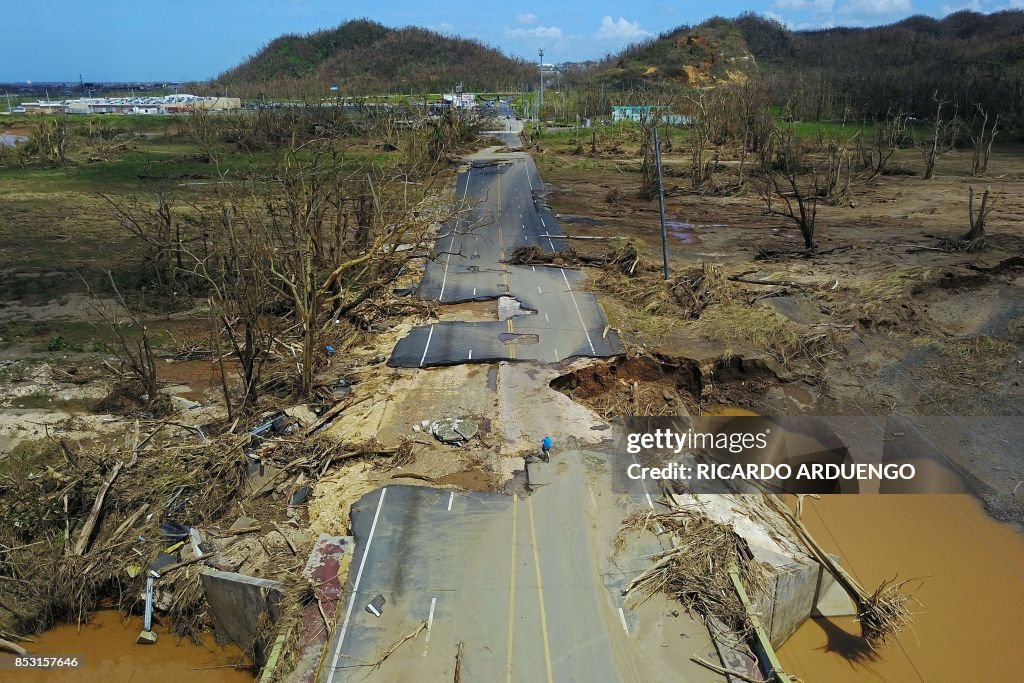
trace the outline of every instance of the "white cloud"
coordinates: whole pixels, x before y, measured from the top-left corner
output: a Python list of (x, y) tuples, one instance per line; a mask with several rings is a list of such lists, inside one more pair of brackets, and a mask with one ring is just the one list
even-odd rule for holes
[(850, 0), (842, 9), (843, 13), (859, 15), (888, 16), (903, 14), (909, 14), (912, 10), (911, 0)]
[(834, 0), (776, 0), (773, 4), (774, 9), (799, 11), (808, 10), (813, 10), (817, 12), (827, 13), (832, 11), (834, 4)]
[(505, 35), (511, 38), (529, 39), (562, 40), (564, 36), (562, 30), (558, 27), (552, 26), (550, 27), (540, 26), (528, 29), (524, 28), (505, 29)]
[(945, 4), (941, 5), (940, 9), (943, 16), (964, 10), (968, 10), (976, 12), (982, 12), (983, 10), (980, 0), (970, 0), (969, 2), (953, 5)]
[(532, 13), (523, 13), (517, 15), (516, 18), (517, 23), (526, 25), (530, 25), (534, 24), (538, 21), (538, 17)]
[(620, 16), (617, 21), (613, 20), (611, 16), (604, 16), (601, 21), (596, 37), (603, 40), (608, 40), (625, 41), (642, 39), (653, 35), (645, 30), (636, 22), (632, 22)]
[(787, 20), (782, 16), (774, 12), (770, 11), (765, 11), (763, 14), (766, 18), (774, 20), (785, 26), (791, 30), (793, 27), (792, 23)]

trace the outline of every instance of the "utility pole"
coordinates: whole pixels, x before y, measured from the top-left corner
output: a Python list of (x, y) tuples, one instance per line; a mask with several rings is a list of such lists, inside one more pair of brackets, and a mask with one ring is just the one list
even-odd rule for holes
[(539, 48), (539, 74), (540, 80), (539, 99), (537, 111), (537, 119), (539, 125), (544, 97), (544, 63), (543, 65), (544, 48)]
[(669, 260), (665, 214), (665, 207), (662, 176), (662, 169), (660, 149), (660, 141), (658, 131), (658, 127), (655, 123), (654, 132), (655, 162), (657, 167), (658, 181), (659, 208), (663, 259), (663, 276), (666, 281), (670, 278), (669, 269)]

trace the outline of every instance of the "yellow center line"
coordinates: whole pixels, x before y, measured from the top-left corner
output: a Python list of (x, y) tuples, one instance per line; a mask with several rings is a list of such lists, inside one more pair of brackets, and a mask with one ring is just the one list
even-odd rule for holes
[(535, 567), (537, 586), (539, 599), (541, 622), (541, 627), (543, 638), (547, 679), (548, 683), (553, 683), (553, 677), (545, 607), (541, 573), (539, 559), (539, 550), (535, 530), (534, 517), (532, 505), (532, 498), (528, 498), (527, 501)]
[(516, 574), (517, 532), (517, 509), (518, 497), (514, 494), (513, 500), (512, 539), (512, 553), (508, 613), (508, 631), (506, 677), (507, 682), (511, 683), (512, 679), (512, 664), (513, 648), (514, 626), (514, 614)]

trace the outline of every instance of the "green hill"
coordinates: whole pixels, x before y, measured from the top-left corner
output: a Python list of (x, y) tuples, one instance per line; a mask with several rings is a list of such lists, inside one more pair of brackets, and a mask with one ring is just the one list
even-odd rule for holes
[(793, 31), (776, 21), (748, 13), (735, 19), (713, 18), (697, 26), (683, 26), (609, 57), (586, 77), (628, 89), (648, 84), (712, 85), (757, 74), (768, 81), (777, 104), (788, 105), (799, 116), (807, 118), (884, 115), (891, 108), (922, 117), (931, 114), (935, 92), (957, 102), (962, 113), (972, 113), (977, 102), (989, 111), (1002, 114), (1006, 123), (1024, 124), (1024, 10), (984, 14), (961, 11), (939, 20), (918, 15), (887, 26)]
[(303, 35), (285, 35), (272, 41), (240, 65), (218, 76), (213, 85), (246, 95), (261, 93), (323, 92), (331, 85), (338, 85), (343, 94), (376, 94), (392, 92), (437, 92), (450, 90), (456, 82), (463, 81), (469, 91), (518, 90), (520, 82), (532, 79), (535, 75), (533, 66), (505, 55), (476, 41), (446, 36), (422, 28), (410, 27), (395, 29), (364, 19), (347, 22), (334, 29)]

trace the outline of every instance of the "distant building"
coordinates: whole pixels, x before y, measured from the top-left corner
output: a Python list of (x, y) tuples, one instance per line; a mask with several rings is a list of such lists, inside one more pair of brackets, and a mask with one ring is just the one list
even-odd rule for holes
[(683, 115), (667, 113), (668, 107), (663, 105), (614, 105), (612, 109), (612, 121), (626, 121), (639, 122), (650, 119), (656, 110), (661, 112), (661, 120), (671, 125), (689, 125), (692, 121), (692, 117)]
[(70, 99), (62, 101), (30, 102), (22, 103), (26, 113), (35, 114), (109, 114), (132, 115), (175, 114), (186, 113), (194, 110), (223, 111), (237, 110), (241, 108), (240, 98), (215, 97), (206, 97), (187, 94), (176, 94), (162, 97), (123, 97)]

